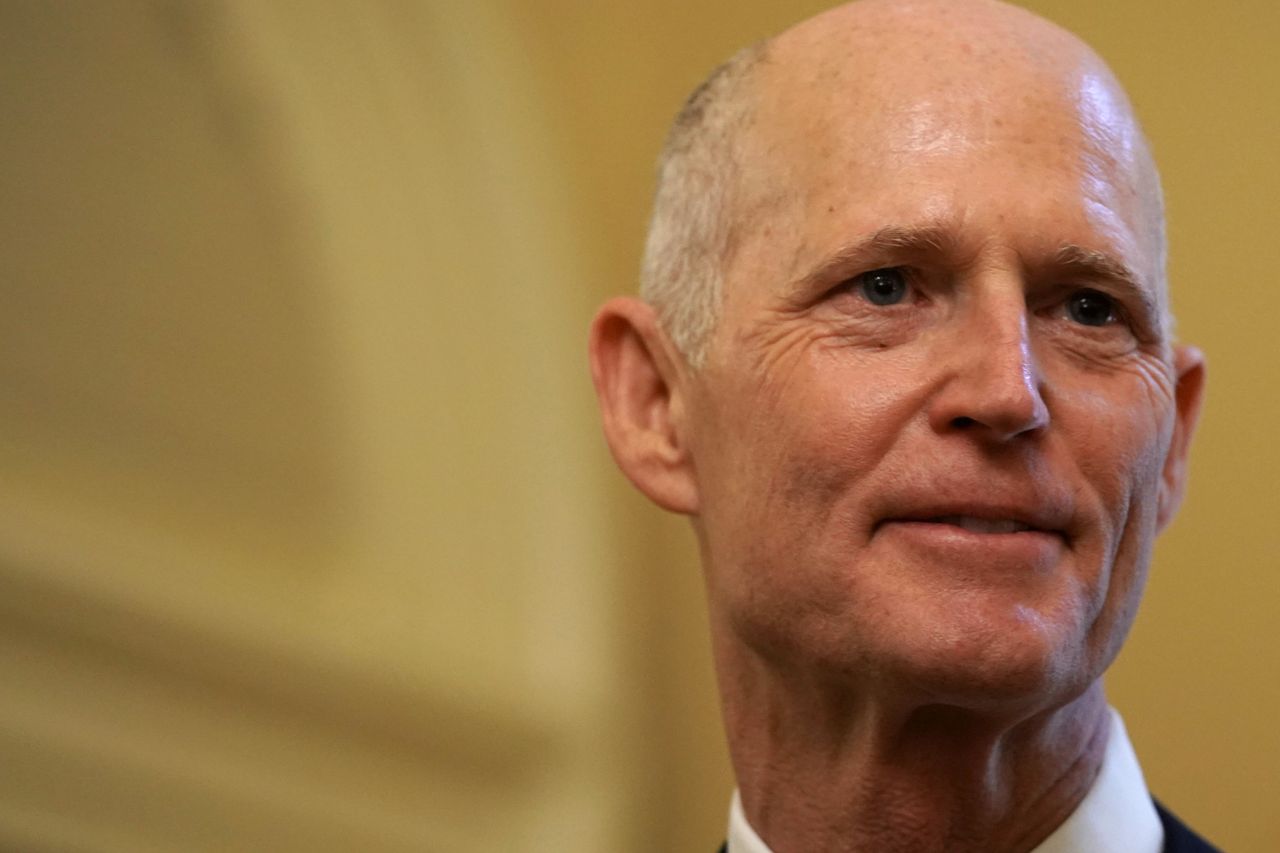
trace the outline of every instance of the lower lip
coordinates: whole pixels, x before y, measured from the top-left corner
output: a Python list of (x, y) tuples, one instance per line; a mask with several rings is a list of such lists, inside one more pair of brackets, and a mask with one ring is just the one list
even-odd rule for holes
[(1066, 544), (1062, 536), (1056, 533), (1038, 530), (1029, 530), (1006, 533), (977, 532), (953, 524), (929, 521), (890, 520), (878, 525), (876, 535), (923, 553), (941, 562), (978, 566), (1003, 566), (1033, 570), (1049, 568), (1057, 562)]

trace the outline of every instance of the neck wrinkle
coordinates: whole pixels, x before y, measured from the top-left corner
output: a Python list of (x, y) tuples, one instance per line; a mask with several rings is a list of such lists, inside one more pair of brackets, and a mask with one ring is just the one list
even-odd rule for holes
[(731, 755), (746, 817), (774, 853), (819, 850), (844, 851), (1031, 851), (1074, 812), (1099, 774), (1111, 720), (1100, 680), (1066, 705), (1020, 718), (1002, 720), (960, 708), (930, 705), (892, 709), (848, 695), (830, 696), (819, 707), (813, 695), (797, 695), (794, 690), (746, 690), (749, 702), (722, 680), (725, 717)]

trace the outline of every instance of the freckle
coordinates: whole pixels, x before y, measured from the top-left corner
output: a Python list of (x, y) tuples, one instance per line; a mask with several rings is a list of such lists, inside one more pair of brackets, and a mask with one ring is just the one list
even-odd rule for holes
[(828, 213), (834, 212), (835, 208), (833, 204), (828, 207)]

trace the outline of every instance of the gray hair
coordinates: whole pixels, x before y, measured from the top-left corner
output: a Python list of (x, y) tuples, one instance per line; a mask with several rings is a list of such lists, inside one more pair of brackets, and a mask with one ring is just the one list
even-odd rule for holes
[(747, 78), (765, 53), (766, 43), (762, 42), (743, 49), (713, 71), (690, 96), (672, 124), (659, 160), (657, 189), (641, 268), (640, 295), (657, 310), (660, 324), (689, 363), (698, 368), (703, 362), (708, 341), (719, 314), (723, 268), (734, 242), (734, 209), (738, 200), (742, 155), (740, 139), (753, 114)]

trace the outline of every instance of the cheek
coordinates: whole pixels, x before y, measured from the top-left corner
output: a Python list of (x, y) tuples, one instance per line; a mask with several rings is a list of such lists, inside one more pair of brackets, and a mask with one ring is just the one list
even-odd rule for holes
[(910, 365), (877, 354), (854, 359), (849, 351), (819, 345), (809, 347), (793, 364), (775, 365), (760, 383), (729, 392), (737, 405), (720, 407), (717, 444), (725, 474), (741, 483), (745, 480), (750, 491), (737, 499), (757, 507), (759, 516), (751, 522), (787, 517), (807, 530), (822, 525), (856, 487), (887, 455), (918, 408)]
[(1113, 395), (1094, 394), (1077, 399), (1075, 430), (1066, 430), (1071, 453), (1078, 470), (1082, 501), (1091, 509), (1092, 529), (1077, 546), (1086, 576), (1092, 578), (1095, 617), (1092, 631), (1096, 653), (1107, 662), (1115, 656), (1132, 622), (1145, 581), (1155, 534), (1161, 471), (1171, 429), (1171, 420), (1151, 398), (1129, 394), (1127, 404), (1118, 403)]
[(1135, 526), (1144, 527), (1154, 524), (1160, 476), (1172, 431), (1172, 413), (1159, 394), (1142, 387), (1141, 393), (1117, 393), (1089, 392), (1077, 393), (1071, 402), (1072, 422), (1064, 425), (1070, 454), (1081, 473), (1081, 483), (1095, 494), (1101, 515), (1110, 521), (1113, 533)]
[(870, 359), (853, 359), (850, 353), (814, 346), (790, 364), (774, 363), (759, 383), (721, 382), (722, 393), (708, 422), (707, 465), (699, 464), (699, 489), (705, 496), (701, 532), (710, 581), (737, 615), (779, 622), (848, 611), (841, 599), (849, 594), (849, 555), (865, 544), (869, 531), (862, 517), (866, 487), (918, 409), (908, 377)]

